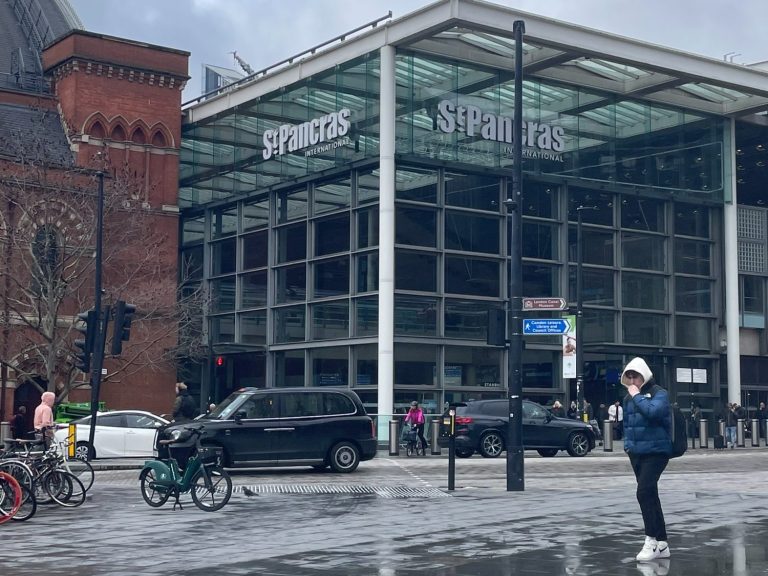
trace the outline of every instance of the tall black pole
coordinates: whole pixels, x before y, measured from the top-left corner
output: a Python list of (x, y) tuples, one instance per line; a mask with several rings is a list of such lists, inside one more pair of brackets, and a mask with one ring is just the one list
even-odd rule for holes
[(513, 141), (513, 181), (511, 193), (506, 200), (508, 233), (508, 248), (510, 252), (508, 318), (509, 349), (508, 354), (508, 382), (509, 422), (507, 438), (507, 491), (524, 491), (524, 455), (522, 431), (522, 323), (521, 315), (522, 291), (521, 214), (520, 210), (522, 197), (522, 129), (523, 111), (522, 107), (523, 77), (522, 61), (523, 57), (523, 35), (525, 31), (524, 21), (518, 19), (513, 25), (515, 44), (515, 75)]
[(97, 220), (96, 237), (95, 272), (95, 292), (94, 305), (97, 329), (91, 365), (91, 418), (89, 434), (89, 443), (88, 460), (92, 459), (95, 434), (95, 430), (100, 391), (101, 374), (103, 363), (103, 355), (109, 313), (102, 315), (101, 303), (102, 295), (102, 248), (103, 226), (104, 190), (104, 174), (101, 170), (97, 173), (98, 181)]
[(576, 367), (576, 378), (577, 412), (581, 420), (586, 420), (586, 416), (584, 412), (584, 367), (582, 346), (583, 340), (584, 325), (582, 321), (583, 317), (583, 280), (582, 276), (583, 256), (582, 215), (583, 210), (596, 210), (597, 206), (583, 206), (581, 205), (576, 208), (577, 214), (577, 255), (576, 288), (577, 307), (576, 314), (576, 349), (575, 353)]

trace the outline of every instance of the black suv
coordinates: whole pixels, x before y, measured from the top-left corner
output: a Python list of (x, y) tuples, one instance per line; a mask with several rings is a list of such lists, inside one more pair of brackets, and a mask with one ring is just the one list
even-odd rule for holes
[[(589, 424), (575, 420), (557, 417), (544, 407), (531, 401), (523, 401), (522, 411), (523, 445), (526, 450), (535, 449), (541, 456), (550, 457), (555, 456), (559, 450), (566, 450), (571, 456), (582, 457), (595, 447), (595, 433)], [(508, 400), (480, 400), (468, 402), (466, 406), (456, 408), (455, 438), (456, 455), (460, 457), (469, 457), (476, 451), (485, 457), (493, 458), (499, 456), (505, 449), (505, 443), (507, 438), (509, 406)], [(448, 447), (447, 411), (442, 420), (439, 443), (441, 447)]]
[(187, 427), (204, 426), (202, 444), (222, 451), (223, 465), (229, 467), (306, 466), (322, 469), (329, 466), (336, 472), (353, 472), (361, 461), (370, 460), (375, 456), (377, 447), (372, 420), (367, 414), (358, 396), (352, 390), (337, 388), (279, 388), (269, 389), (243, 388), (233, 393), (210, 413), (191, 422), (169, 426), (161, 435), (165, 438), (176, 438), (183, 447)]

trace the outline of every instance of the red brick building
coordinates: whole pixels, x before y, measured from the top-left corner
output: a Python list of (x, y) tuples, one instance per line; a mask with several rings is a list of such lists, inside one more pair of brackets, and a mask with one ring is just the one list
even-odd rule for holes
[[(47, 184), (30, 185), (16, 211), (9, 214), (10, 199), (0, 202), (2, 231), (24, 228), (25, 204), (37, 202), (49, 212), (52, 205), (60, 206), (57, 218), (39, 210), (27, 215), (37, 243), (44, 228), (61, 243), (62, 253), (72, 252), (73, 231), (93, 228), (96, 202), (95, 171), (100, 168), (106, 174), (104, 187), (121, 202), (105, 215), (105, 229), (118, 231), (104, 240), (119, 243), (105, 262), (103, 276), (104, 306), (118, 299), (136, 303), (138, 311), (174, 307), (177, 281), (178, 212), (177, 201), (182, 91), (187, 80), (188, 52), (86, 32), (66, 1), (27, 0), (0, 4), (0, 173), (7, 184), (28, 169), (19, 150), (34, 148), (45, 160)], [(100, 396), (110, 409), (135, 408), (166, 414), (172, 405), (177, 368), (167, 352), (176, 346), (176, 331), (165, 316), (153, 313), (136, 324), (119, 360), (106, 360), (107, 376)], [(20, 405), (27, 405), (28, 415), (39, 402), (41, 388), (55, 389), (60, 400), (87, 401), (91, 395), (88, 386), (77, 387), (68, 394), (56, 375), (54, 384), (44, 377), (29, 378), (36, 371), (34, 353), (29, 351), (25, 324), (6, 309), (0, 337), (0, 360), (3, 366), (0, 388), (0, 419), (6, 422)], [(56, 371), (63, 378), (72, 376), (71, 338), (79, 334), (71, 328), (77, 313), (93, 306), (94, 287), (92, 270), (82, 281), (76, 293), (62, 302), (56, 330), (66, 333), (67, 343), (56, 356)], [(24, 254), (8, 257), (18, 273)], [(94, 256), (87, 245), (80, 256), (86, 264)], [(77, 209), (83, 201), (93, 203), (93, 213)], [(6, 290), (16, 281), (6, 265)], [(129, 222), (139, 231), (124, 235)], [(36, 14), (33, 25), (28, 16)]]

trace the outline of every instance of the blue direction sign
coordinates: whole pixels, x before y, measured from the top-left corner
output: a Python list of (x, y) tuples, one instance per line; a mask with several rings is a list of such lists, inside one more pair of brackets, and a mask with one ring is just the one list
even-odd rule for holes
[(562, 318), (552, 318), (548, 319), (523, 319), (523, 335), (530, 335), (544, 334), (548, 335), (561, 335), (570, 332), (572, 329), (570, 322), (566, 319)]

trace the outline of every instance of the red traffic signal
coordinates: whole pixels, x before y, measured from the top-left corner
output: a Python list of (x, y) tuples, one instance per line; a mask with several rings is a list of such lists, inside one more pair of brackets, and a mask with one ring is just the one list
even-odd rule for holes
[(216, 367), (223, 367), (225, 363), (225, 358), (222, 356), (217, 356), (215, 360), (215, 363)]

